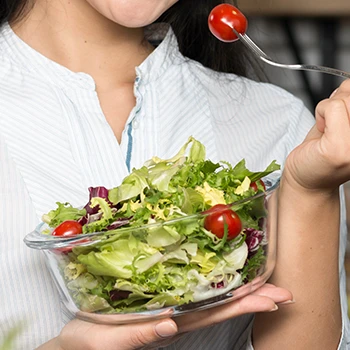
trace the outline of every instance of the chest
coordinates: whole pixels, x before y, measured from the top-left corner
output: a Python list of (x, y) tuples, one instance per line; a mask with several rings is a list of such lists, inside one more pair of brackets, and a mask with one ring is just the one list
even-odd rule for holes
[[(45, 90), (45, 95), (30, 94), (30, 103), (24, 107), (9, 98), (6, 103), (10, 106), (0, 119), (0, 129), (9, 153), (8, 160), (18, 171), (28, 192), (38, 216), (54, 208), (57, 201), (69, 202), (73, 205), (82, 205), (88, 199), (88, 186), (103, 186), (110, 188), (118, 185), (133, 167), (139, 167), (148, 159), (156, 155), (162, 158), (169, 158), (175, 154), (191, 135), (201, 140), (211, 152), (215, 152), (215, 141), (210, 126), (210, 122), (203, 111), (193, 114), (187, 111), (188, 103), (180, 103), (179, 99), (162, 99), (157, 88), (139, 87), (135, 92), (134, 100), (122, 107), (124, 121), (116, 129), (112, 127), (115, 114), (113, 106), (111, 108), (112, 114), (104, 115), (100, 99), (95, 91), (68, 89)], [(120, 135), (120, 143), (116, 137), (116, 130)], [(118, 103), (122, 103), (122, 98)]]
[(121, 142), (122, 134), (126, 123), (132, 111), (136, 104), (136, 99), (133, 90), (134, 84), (122, 84), (116, 88), (110, 89), (104, 89), (97, 87), (97, 94), (99, 102), (102, 112), (113, 132), (118, 142)]

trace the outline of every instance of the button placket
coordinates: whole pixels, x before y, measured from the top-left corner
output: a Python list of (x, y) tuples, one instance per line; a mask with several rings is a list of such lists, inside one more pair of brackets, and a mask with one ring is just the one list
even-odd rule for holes
[(139, 130), (140, 123), (138, 115), (141, 109), (143, 98), (139, 88), (140, 87), (141, 79), (139, 72), (138, 71), (135, 81), (134, 88), (134, 92), (136, 99), (136, 105), (133, 111), (129, 125), (127, 128), (128, 129), (127, 136), (128, 134), (128, 139), (126, 157), (126, 163), (129, 170), (131, 169), (131, 165), (132, 153), (135, 148), (135, 132), (138, 128)]

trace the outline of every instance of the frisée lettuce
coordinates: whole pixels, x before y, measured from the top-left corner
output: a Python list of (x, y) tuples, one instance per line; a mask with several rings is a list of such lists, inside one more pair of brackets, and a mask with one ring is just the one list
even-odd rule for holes
[[(76, 209), (68, 203), (57, 203), (57, 208), (43, 215), (43, 220), (53, 229), (67, 220), (74, 220), (82, 225), (82, 233), (105, 232), (103, 239), (97, 242), (87, 239), (85, 244), (54, 252), (59, 255), (63, 277), (73, 299), (81, 310), (91, 312), (115, 313), (158, 309), (167, 306), (200, 301), (227, 292), (253, 279), (264, 264), (266, 240), (265, 233), (266, 204), (263, 196), (251, 200), (243, 201), (266, 189), (261, 179), (281, 167), (274, 161), (262, 172), (252, 172), (247, 169), (243, 159), (234, 167), (227, 162), (214, 163), (206, 158), (204, 146), (192, 136), (172, 159), (153, 158), (144, 163), (143, 167), (133, 170), (118, 187), (107, 189), (103, 187), (89, 188), (90, 197), (86, 205)], [(205, 215), (194, 215), (208, 211), (214, 205), (236, 203), (233, 208), (242, 222), (242, 229), (239, 235), (233, 239), (228, 239), (227, 226), (221, 239), (203, 225)]]

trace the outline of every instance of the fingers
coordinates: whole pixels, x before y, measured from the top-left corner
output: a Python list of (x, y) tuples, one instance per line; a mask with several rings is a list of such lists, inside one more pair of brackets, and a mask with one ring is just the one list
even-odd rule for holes
[[(128, 350), (144, 348), (156, 348), (158, 344), (166, 339), (170, 338), (176, 334), (178, 330), (175, 322), (169, 319), (165, 320), (147, 323), (140, 323), (132, 325), (118, 326), (111, 326), (114, 328), (113, 332), (115, 337), (117, 333), (117, 343), (114, 343), (114, 347), (110, 349), (116, 350), (115, 344), (118, 344), (118, 350)], [(100, 348), (105, 350), (107, 348)]]
[(103, 325), (91, 323), (76, 319), (68, 323), (63, 329), (57, 340), (59, 350), (85, 350), (90, 349), (117, 350), (153, 349), (165, 344), (169, 344), (175, 340), (181, 333), (185, 333), (215, 324), (247, 313), (266, 312), (274, 311), (278, 309), (277, 304), (292, 302), (292, 294), (288, 291), (282, 288), (278, 288), (271, 284), (265, 284), (250, 295), (217, 307), (176, 317), (172, 319), (157, 320), (149, 322), (121, 325)]
[(143, 348), (151, 344), (156, 344), (164, 341), (164, 339), (170, 338), (175, 335), (178, 331), (176, 324), (173, 320), (169, 319), (160, 320), (144, 323), (139, 323), (124, 325), (99, 325), (75, 319), (66, 325), (58, 338), (60, 350), (85, 350), (90, 349), (117, 350), (131, 350)]
[(338, 175), (341, 183), (348, 180), (349, 175), (350, 155), (350, 80), (343, 83), (332, 95), (330, 98), (320, 102), (316, 109), (316, 125), (319, 132), (321, 133), (319, 146), (320, 154), (324, 159), (321, 165), (323, 168), (327, 163), (337, 171), (342, 170)]
[(288, 291), (282, 288), (278, 288), (270, 284), (267, 284), (248, 296), (242, 298), (217, 307), (178, 317), (174, 319), (178, 326), (180, 333), (192, 331), (203, 327), (207, 327), (247, 313), (266, 312), (276, 311), (278, 308), (276, 304), (281, 303), (292, 302), (292, 294)]
[(293, 296), (291, 292), (283, 288), (277, 287), (272, 284), (268, 283), (267, 283), (251, 294), (255, 295), (264, 296), (269, 298), (273, 300), (276, 304), (285, 303), (285, 302), (293, 300)]
[(316, 118), (316, 122), (318, 130), (323, 133), (326, 126), (330, 128), (332, 132), (336, 133), (341, 132), (349, 128), (350, 108), (350, 80), (345, 80), (340, 86), (340, 87), (333, 92), (329, 99), (326, 99), (322, 101), (317, 105), (315, 114)]
[(344, 94), (340, 95), (338, 94), (331, 99), (324, 100), (320, 102), (317, 106), (316, 111), (316, 122), (317, 128), (320, 132), (324, 133), (327, 126), (328, 131), (334, 135), (341, 135), (345, 132), (349, 133), (349, 125), (350, 109), (349, 111), (350, 103), (350, 95)]
[(316, 124), (309, 132), (304, 142), (293, 150), (288, 157), (286, 162), (284, 174), (284, 179), (288, 178), (289, 183), (296, 183), (306, 189), (319, 190), (323, 193), (332, 194), (333, 196), (339, 185), (350, 180), (350, 79), (343, 82), (330, 98), (322, 101), (317, 105), (315, 112)]

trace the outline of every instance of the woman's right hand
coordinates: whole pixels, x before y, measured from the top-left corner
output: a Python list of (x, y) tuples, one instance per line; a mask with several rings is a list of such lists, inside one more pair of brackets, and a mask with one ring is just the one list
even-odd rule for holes
[(318, 191), (324, 193), (335, 190), (338, 190), (338, 186), (350, 180), (350, 79), (344, 81), (336, 91), (329, 98), (322, 101), (317, 105), (315, 113), (316, 123), (307, 136), (304, 142), (291, 152), (286, 162), (284, 174), (284, 180), (300, 189), (313, 192)]
[(290, 292), (284, 289), (276, 287), (270, 284), (265, 284), (253, 293), (247, 296), (220, 306), (195, 313), (190, 313), (183, 316), (172, 319), (155, 320), (142, 323), (136, 323), (125, 325), (108, 325), (96, 324), (76, 319), (69, 322), (62, 330), (59, 336), (40, 346), (37, 350), (116, 350), (132, 350), (145, 348), (152, 349), (170, 344), (178, 338), (181, 334), (209, 326), (247, 313), (264, 312), (269, 312), (277, 310), (276, 304), (288, 302), (293, 299)]

